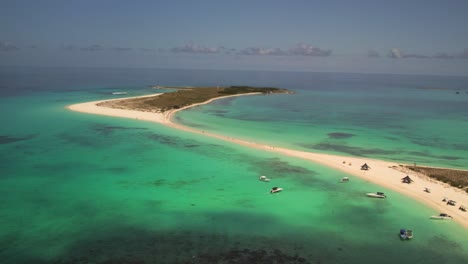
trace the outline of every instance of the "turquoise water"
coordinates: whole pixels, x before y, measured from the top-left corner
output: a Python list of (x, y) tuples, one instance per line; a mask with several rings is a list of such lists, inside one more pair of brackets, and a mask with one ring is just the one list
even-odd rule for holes
[[(29, 70), (12, 75), (10, 70), (3, 70), (4, 86), (0, 103), (1, 114), (0, 143), (0, 190), (3, 198), (0, 204), (0, 263), (375, 263), (464, 263), (468, 258), (468, 231), (454, 222), (428, 221), (433, 210), (398, 194), (353, 177), (349, 183), (341, 184), (337, 181), (345, 174), (312, 163), (255, 150), (141, 121), (68, 112), (63, 106), (77, 102), (116, 97), (112, 92), (127, 91), (130, 96), (153, 92), (147, 84), (187, 84), (208, 85), (220, 82), (268, 83), (269, 76), (275, 81), (272, 85), (291, 88), (299, 82), (297, 74), (277, 73), (164, 71), (160, 70), (129, 70), (124, 77), (119, 70), (68, 70), (46, 69), (50, 79), (39, 82)], [(256, 96), (224, 100), (178, 114), (179, 120), (209, 130), (300, 149), (354, 155), (356, 150), (365, 156), (399, 160), (410, 157), (420, 162), (462, 167), (466, 156), (466, 112), (456, 112), (464, 110), (468, 96), (462, 93), (456, 96), (454, 90), (401, 89), (408, 91), (398, 110), (389, 103), (397, 101), (398, 93), (365, 92), (351, 85), (341, 92), (346, 97), (356, 96), (353, 100), (367, 102), (354, 107), (340, 96), (340, 86), (322, 86), (317, 91), (301, 86), (296, 95)], [(363, 192), (384, 190), (390, 198), (385, 200), (367, 199)], [(398, 230), (412, 227), (416, 236), (410, 241), (399, 241)], [(366, 76), (337, 75), (335, 80), (359, 78), (359, 82), (366, 84)], [(444, 103), (444, 109), (434, 109), (424, 102), (429, 99)], [(388, 81), (393, 76), (368, 76), (371, 83)], [(323, 142), (347, 147), (341, 149), (317, 148)], [(395, 115), (382, 124), (379, 115), (387, 110)], [(272, 186), (284, 187), (284, 192), (272, 196), (268, 193)], [(268, 183), (258, 181), (259, 175), (266, 175), (273, 180)], [(374, 106), (371, 115), (359, 118), (360, 113)], [(456, 89), (459, 81), (455, 76), (451, 88)], [(400, 115), (406, 107), (413, 110), (407, 115)], [(428, 132), (430, 121), (439, 124)], [(304, 72), (303, 80), (306, 84), (310, 78)], [(204, 76), (208, 83), (196, 83)], [(313, 78), (326, 78), (319, 74)]]

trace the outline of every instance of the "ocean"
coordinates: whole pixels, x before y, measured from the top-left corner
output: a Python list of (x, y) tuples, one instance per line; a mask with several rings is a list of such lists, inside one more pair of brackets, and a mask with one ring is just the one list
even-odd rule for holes
[[(468, 231), (455, 222), (429, 221), (429, 216), (438, 212), (395, 192), (354, 177), (346, 184), (338, 182), (346, 174), (310, 162), (253, 149), (143, 121), (71, 112), (64, 107), (78, 102), (143, 95), (162, 91), (151, 89), (151, 85), (172, 86), (214, 86), (243, 85), (288, 88), (295, 94), (248, 96), (217, 100), (210, 104), (179, 112), (175, 120), (186, 125), (230, 136), (288, 148), (349, 156), (360, 156), (413, 164), (468, 169), (468, 77), (333, 73), (145, 69), (0, 67), (0, 189), (2, 196), (0, 207), (0, 263), (388, 263), (464, 263), (468, 261)], [(377, 190), (386, 192), (388, 198), (384, 200), (367, 199), (363, 193)], [(414, 239), (401, 242), (398, 234), (400, 228), (414, 229)], [(284, 187), (284, 192), (272, 195), (268, 192), (272, 186)], [(266, 175), (272, 180), (267, 183), (258, 180), (259, 175)]]

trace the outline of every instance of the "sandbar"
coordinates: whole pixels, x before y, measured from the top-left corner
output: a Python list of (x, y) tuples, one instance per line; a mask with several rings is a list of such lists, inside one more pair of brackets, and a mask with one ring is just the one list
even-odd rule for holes
[[(250, 94), (232, 95), (219, 97), (197, 104), (190, 105), (179, 109), (171, 110), (161, 113), (145, 112), (133, 110), (128, 110), (98, 106), (96, 104), (106, 101), (121, 100), (135, 97), (96, 101), (76, 104), (67, 106), (68, 109), (75, 111), (101, 115), (129, 118), (160, 123), (170, 127), (188, 132), (200, 134), (248, 147), (298, 158), (321, 164), (326, 166), (360, 178), (386, 188), (393, 190), (416, 200), (434, 209), (433, 215), (437, 215), (440, 213), (446, 213), (452, 216), (454, 221), (458, 223), (466, 229), (468, 226), (468, 212), (464, 212), (458, 209), (460, 205), (468, 206), (468, 195), (464, 190), (458, 189), (449, 185), (432, 179), (427, 176), (419, 174), (410, 170), (405, 170), (400, 163), (361, 157), (353, 157), (316, 153), (283, 148), (225, 136), (182, 125), (172, 121), (172, 118), (176, 112), (199, 105), (206, 104), (218, 99), (235, 96), (254, 95), (259, 93), (252, 93)], [(408, 175), (415, 181), (410, 184), (402, 183), (402, 178)], [(456, 206), (451, 206), (442, 201), (445, 198), (457, 201)], [(368, 170), (361, 170), (361, 166), (366, 162), (371, 168)], [(430, 193), (423, 191), (429, 187)], [(375, 192), (380, 190), (369, 190), (369, 192)], [(154, 95), (148, 95), (142, 97), (155, 96)]]

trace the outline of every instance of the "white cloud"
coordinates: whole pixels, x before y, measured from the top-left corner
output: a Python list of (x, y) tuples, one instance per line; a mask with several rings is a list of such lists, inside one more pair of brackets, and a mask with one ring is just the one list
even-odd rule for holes
[(200, 46), (190, 43), (191, 44), (187, 44), (181, 47), (175, 47), (171, 49), (172, 52), (177, 53), (195, 53), (210, 54), (214, 54), (219, 53), (225, 48), (219, 47), (214, 48), (210, 47)]
[(398, 59), (403, 58), (402, 54), (400, 50), (396, 48), (392, 48), (387, 55), (388, 57)]
[(0, 41), (0, 51), (15, 51), (19, 49), (16, 45), (10, 42), (6, 42)]
[(324, 50), (317, 47), (312, 46), (312, 45), (300, 43), (301, 44), (297, 44), (295, 48), (290, 49), (290, 51), (289, 51), (291, 55), (312, 56), (319, 56), (323, 57), (330, 56), (332, 51), (330, 50)]

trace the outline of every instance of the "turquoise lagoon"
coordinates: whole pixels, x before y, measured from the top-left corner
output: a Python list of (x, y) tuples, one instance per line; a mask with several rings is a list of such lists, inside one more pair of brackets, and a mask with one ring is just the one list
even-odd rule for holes
[[(468, 110), (467, 77), (371, 75), (327, 73), (252, 72), (128, 69), (64, 69), (2, 68), (0, 148), (0, 190), (3, 198), (0, 204), (0, 263), (396, 263), (465, 263), (468, 259), (468, 231), (456, 223), (430, 221), (427, 217), (437, 212), (399, 194), (353, 177), (347, 185), (337, 182), (345, 174), (310, 162), (256, 150), (142, 121), (70, 112), (64, 108), (71, 103), (153, 93), (147, 85), (258, 85), (283, 87), (297, 91), (292, 95), (250, 96), (222, 100), (179, 113), (176, 121), (206, 130), (274, 145), (313, 151), (466, 169), (468, 156)], [(416, 237), (410, 241), (399, 241), (399, 228), (413, 228)], [(366, 199), (363, 192), (385, 190), (389, 198), (385, 200)], [(272, 196), (268, 191), (274, 185), (286, 189), (281, 193)], [(273, 180), (268, 183), (258, 181), (259, 175), (266, 175)], [(111, 95), (117, 91), (126, 91), (127, 95)]]

